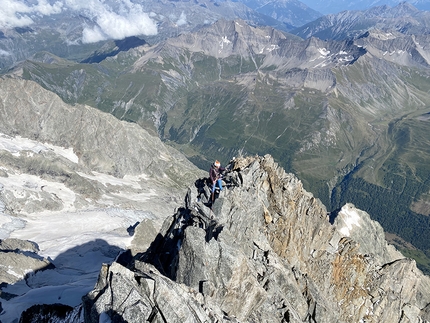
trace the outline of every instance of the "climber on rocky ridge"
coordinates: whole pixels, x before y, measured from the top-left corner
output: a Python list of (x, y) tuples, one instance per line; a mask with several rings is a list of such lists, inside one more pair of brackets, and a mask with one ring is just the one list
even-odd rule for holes
[(226, 170), (223, 166), (222, 168), (220, 163), (217, 159), (211, 166), (209, 171), (209, 175), (210, 181), (212, 185), (212, 191), (211, 189), (212, 195), (212, 203), (214, 199), (214, 195), (215, 191), (217, 185), (218, 186), (220, 191), (224, 190), (223, 189), (222, 184), (222, 179), (223, 175), (221, 174)]

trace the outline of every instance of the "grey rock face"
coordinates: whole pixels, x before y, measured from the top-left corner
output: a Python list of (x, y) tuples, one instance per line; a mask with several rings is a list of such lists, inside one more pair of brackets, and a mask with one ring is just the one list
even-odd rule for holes
[[(63, 270), (71, 274), (70, 282), (76, 280), (83, 284), (82, 295), (92, 287), (91, 276), (98, 271), (97, 256), (101, 255), (105, 259), (115, 259), (121, 247), (102, 239), (92, 240), (92, 235), (104, 234), (97, 224), (99, 215), (106, 217), (103, 221), (110, 225), (118, 220), (118, 224), (106, 230), (120, 237), (119, 246), (127, 248), (131, 235), (136, 234), (135, 245), (130, 246), (133, 255), (144, 250), (154, 238), (168, 213), (180, 205), (187, 188), (196, 176), (206, 173), (197, 168), (175, 149), (165, 146), (160, 140), (135, 124), (122, 122), (110, 115), (84, 105), (69, 106), (58, 97), (36, 83), (12, 78), (0, 78), (0, 240), (0, 264), (0, 296), (4, 310), (0, 311), (0, 322), (12, 321), (29, 306), (41, 300), (33, 296), (41, 289), (53, 286), (67, 290), (68, 279), (59, 282), (56, 275), (50, 275)], [(86, 247), (92, 244), (91, 254), (96, 254), (93, 265), (80, 267), (80, 250), (88, 256)], [(43, 219), (36, 226), (36, 231), (41, 235), (29, 235), (24, 231), (31, 227), (35, 218)], [(33, 240), (40, 244), (43, 256), (38, 255), (39, 248), (36, 243), (7, 238), (11, 236)], [(71, 220), (88, 219), (87, 223), (66, 225), (67, 221)], [(58, 256), (49, 245), (67, 250)], [(54, 231), (66, 236), (57, 243)], [(62, 218), (58, 223), (50, 222), (51, 216)], [(71, 296), (79, 302), (81, 296), (76, 293)], [(45, 268), (54, 270), (34, 275)], [(61, 260), (62, 255), (68, 258), (68, 263)], [(36, 307), (31, 313), (40, 314)], [(92, 231), (89, 235), (83, 232), (88, 229)]]
[[(144, 174), (162, 177), (165, 173), (176, 174), (177, 178), (171, 178), (179, 183), (187, 174), (187, 168), (191, 168), (191, 163), (175, 151), (163, 145), (159, 139), (149, 135), (146, 131), (134, 124), (125, 122), (120, 122), (112, 116), (87, 106), (69, 106), (51, 92), (45, 90), (36, 83), (17, 79), (0, 79), (0, 125), (3, 134), (11, 136), (19, 135), (23, 137), (53, 144), (72, 149), (79, 158), (78, 164), (90, 168), (94, 171), (99, 171), (118, 176)], [(178, 166), (182, 167), (180, 172)]]
[(12, 239), (8, 239), (0, 240), (0, 251), (7, 252), (14, 252), (18, 251), (25, 252), (32, 252), (36, 253), (40, 250), (39, 249), (36, 243), (29, 241), (25, 241), (17, 239), (11, 238)]
[[(66, 104), (56, 95), (42, 88), (36, 83), (18, 79), (4, 78), (0, 80), (0, 139), (10, 146), (0, 149), (0, 163), (4, 185), (0, 186), (2, 197), (2, 209), (7, 208), (9, 214), (19, 215), (45, 211), (61, 211), (68, 208), (82, 209), (88, 207), (104, 207), (115, 206), (143, 210), (148, 213), (151, 208), (151, 217), (160, 219), (160, 226), (165, 214), (178, 205), (189, 184), (196, 174), (203, 174), (179, 152), (165, 145), (157, 138), (135, 124), (120, 121), (111, 115), (83, 105), (70, 106)], [(18, 174), (28, 174), (18, 197), (5, 182), (16, 183)], [(17, 138), (28, 140), (31, 143), (24, 147), (14, 147), (13, 142)], [(67, 196), (61, 196), (53, 192), (55, 185), (61, 185)], [(62, 155), (56, 152), (53, 146), (68, 153)], [(73, 156), (72, 161), (66, 154)]]
[(26, 278), (28, 274), (41, 270), (47, 269), (53, 266), (50, 261), (41, 257), (37, 253), (39, 250), (38, 246), (34, 243), (30, 241), (25, 241), (17, 239), (5, 239), (0, 241), (0, 284), (13, 284)]
[[(128, 322), (139, 322), (147, 320), (154, 322), (235, 322), (424, 322), (429, 319), (430, 279), (417, 269), (414, 261), (404, 258), (384, 241), (380, 226), (369, 219), (367, 214), (348, 205), (339, 214), (333, 225), (330, 224), (326, 209), (321, 202), (303, 189), (302, 184), (294, 175), (285, 173), (270, 156), (238, 158), (231, 165), (230, 175), (235, 181), (225, 183), (230, 187), (220, 192), (213, 205), (205, 181), (196, 181), (197, 190), (190, 187), (184, 207), (166, 221), (147, 252), (136, 256), (133, 261), (117, 263), (102, 268), (98, 284), (84, 301), (86, 322), (97, 322), (105, 314), (112, 319), (120, 317)], [(355, 222), (348, 218), (353, 213)]]
[(370, 219), (370, 215), (365, 212), (356, 208), (351, 204), (346, 204), (340, 211), (334, 221), (334, 225), (341, 236), (347, 236), (359, 243), (359, 251), (364, 254), (368, 253), (376, 255), (375, 260), (378, 261), (381, 266), (394, 260), (404, 258), (404, 256), (391, 245), (387, 245), (384, 235), (383, 229), (379, 223)]
[(115, 262), (112, 266), (102, 268), (99, 281), (94, 291), (88, 294), (84, 300), (85, 322), (99, 322), (100, 318), (110, 317), (112, 321), (143, 322), (198, 322), (210, 322), (223, 319), (223, 313), (207, 307), (201, 294), (189, 287), (182, 284), (177, 284), (161, 274), (152, 266), (141, 262), (138, 271), (132, 271)]
[[(350, 64), (366, 53), (365, 49), (347, 41), (338, 42), (321, 40), (316, 38), (305, 40), (269, 27), (252, 27), (242, 20), (238, 19), (232, 21), (220, 20), (193, 33), (187, 33), (160, 43), (147, 52), (135, 65), (137, 69), (143, 67), (145, 62), (156, 57), (153, 53), (172, 58), (185, 49), (191, 52), (200, 53), (217, 58), (224, 58), (236, 55), (245, 58), (254, 60), (256, 70), (260, 68), (275, 66), (276, 70), (284, 72), (294, 68), (301, 69), (328, 69), (335, 66), (342, 66)], [(263, 63), (260, 67), (255, 61), (255, 57), (259, 55), (263, 57)]]

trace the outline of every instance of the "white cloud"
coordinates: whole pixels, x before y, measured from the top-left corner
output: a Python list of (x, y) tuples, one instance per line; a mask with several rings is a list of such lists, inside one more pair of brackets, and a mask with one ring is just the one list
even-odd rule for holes
[(62, 10), (63, 5), (62, 3), (58, 1), (53, 4), (54, 5), (49, 4), (47, 0), (39, 0), (38, 4), (34, 7), (36, 12), (39, 13), (43, 15), (48, 15), (60, 13)]
[(12, 55), (8, 52), (4, 50), (1, 50), (0, 48), (0, 56), (9, 56)]
[(115, 2), (116, 8), (111, 7), (103, 1), (99, 0), (66, 0), (65, 4), (72, 10), (79, 11), (96, 23), (98, 25), (84, 28), (83, 43), (94, 42), (107, 39), (122, 39), (126, 37), (137, 35), (153, 35), (157, 34), (157, 28), (156, 24), (147, 13), (143, 12), (142, 7), (127, 0), (123, 0)]
[(85, 43), (91, 43), (101, 41), (106, 39), (109, 37), (97, 26), (93, 26), (95, 27), (88, 27), (84, 28), (82, 38), (82, 42)]
[(14, 0), (4, 0), (0, 8), (0, 28), (10, 28), (26, 26), (34, 22), (31, 18), (23, 14), (29, 12), (29, 7), (22, 3)]
[(179, 26), (187, 24), (187, 21), (186, 16), (184, 12), (182, 12), (177, 22), (175, 23)]
[[(36, 0), (37, 4), (31, 5), (24, 4), (24, 0), (3, 0), (0, 9), (0, 28), (10, 28), (27, 26), (33, 23), (32, 15), (48, 15), (60, 13), (64, 10), (78, 11), (79, 13), (95, 23), (95, 26), (84, 26), (82, 42), (86, 43), (109, 39), (122, 39), (126, 37), (137, 35), (153, 35), (157, 34), (157, 28), (156, 24), (142, 8), (139, 4), (135, 4), (127, 0), (120, 0), (112, 2), (114, 8), (110, 6), (105, 0), (60, 0), (51, 5), (47, 0)], [(179, 19), (186, 22), (185, 14)]]
[(120, 15), (111, 11), (105, 10), (101, 12), (94, 12), (95, 16), (95, 21), (98, 27), (83, 31), (86, 33), (87, 37), (83, 37), (83, 42), (91, 42), (106, 39), (122, 39), (126, 37), (145, 34), (148, 35), (153, 35), (157, 34), (157, 29), (156, 25), (146, 13), (137, 11), (138, 12), (130, 12), (125, 15)]
[(32, 14), (37, 14), (48, 15), (57, 13), (61, 12), (62, 8), (61, 2), (55, 2), (52, 6), (45, 0), (39, 0), (37, 4), (28, 6), (21, 0), (2, 0), (2, 3), (0, 7), (0, 28), (7, 28), (22, 27), (27, 26), (33, 23), (33, 19), (28, 16)]

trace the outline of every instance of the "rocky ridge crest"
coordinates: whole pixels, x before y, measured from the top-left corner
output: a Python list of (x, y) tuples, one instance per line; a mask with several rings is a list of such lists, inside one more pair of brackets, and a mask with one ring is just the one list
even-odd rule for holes
[(369, 215), (348, 204), (334, 216), (330, 216), (321, 202), (303, 189), (302, 183), (294, 175), (286, 173), (269, 155), (263, 157), (237, 158), (232, 164), (230, 175), (236, 184), (222, 191), (210, 209), (210, 192), (203, 179), (196, 181), (196, 187), (190, 188), (183, 207), (166, 220), (157, 237), (146, 252), (129, 259), (124, 255), (111, 265), (102, 268), (97, 285), (85, 298), (80, 310), (86, 322), (98, 322), (100, 318), (108, 317), (114, 321), (139, 322), (143, 320), (154, 322), (397, 322), (430, 322), (430, 279), (418, 270), (413, 260), (405, 258), (385, 242), (380, 225), (370, 219)]

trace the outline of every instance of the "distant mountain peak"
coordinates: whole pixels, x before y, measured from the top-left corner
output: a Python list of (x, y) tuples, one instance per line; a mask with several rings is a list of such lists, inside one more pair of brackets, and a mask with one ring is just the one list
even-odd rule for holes
[(375, 7), (363, 11), (356, 10), (344, 11), (337, 14), (331, 14), (320, 18), (314, 21), (296, 29), (290, 32), (303, 38), (307, 38), (312, 36), (324, 39), (352, 39), (360, 36), (367, 31), (374, 28), (387, 31), (400, 32), (404, 34), (428, 34), (429, 30), (430, 12), (421, 11), (417, 9), (409, 3), (404, 2), (394, 7), (390, 7), (386, 5)]

